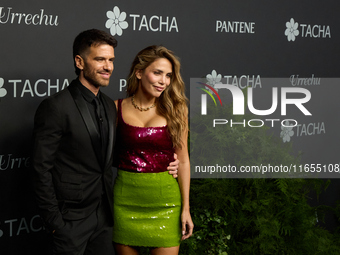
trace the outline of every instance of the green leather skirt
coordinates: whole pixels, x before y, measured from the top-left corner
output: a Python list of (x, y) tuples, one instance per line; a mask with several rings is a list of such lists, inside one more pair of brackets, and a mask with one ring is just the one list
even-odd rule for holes
[(114, 187), (114, 217), (113, 242), (131, 246), (158, 247), (171, 247), (180, 245), (181, 233), (181, 222), (180, 218), (181, 212), (181, 196), (178, 182), (168, 172), (154, 173), (135, 173), (119, 170)]

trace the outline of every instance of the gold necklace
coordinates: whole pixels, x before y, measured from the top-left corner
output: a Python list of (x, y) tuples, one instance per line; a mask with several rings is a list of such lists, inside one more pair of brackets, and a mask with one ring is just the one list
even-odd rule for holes
[(147, 111), (152, 108), (155, 107), (155, 103), (152, 105), (146, 108), (139, 107), (138, 104), (137, 106), (134, 100), (135, 95), (133, 95), (132, 98), (131, 102), (132, 100), (132, 105), (137, 109), (140, 111)]

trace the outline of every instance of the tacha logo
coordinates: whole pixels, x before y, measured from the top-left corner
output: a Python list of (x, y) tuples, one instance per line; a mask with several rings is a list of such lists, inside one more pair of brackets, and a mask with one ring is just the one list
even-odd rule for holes
[[(249, 87), (256, 88), (262, 88), (261, 79), (260, 75), (243, 75), (239, 76), (235, 75), (224, 75), (223, 78), (227, 79), (226, 80), (226, 83), (231, 85), (236, 86), (242, 89)], [(216, 87), (217, 84), (221, 83), (222, 77), (222, 74), (217, 74), (216, 70), (213, 70), (211, 74), (207, 74), (206, 76), (207, 84), (211, 85), (217, 91), (219, 90)]]
[[(118, 6), (114, 6), (113, 10), (107, 11), (106, 15), (108, 19), (105, 24), (105, 28), (110, 29), (110, 33), (114, 36), (123, 36), (123, 30), (128, 28), (130, 24), (133, 31), (159, 32), (179, 32), (178, 28), (177, 21), (176, 17), (162, 16), (152, 15), (154, 16), (149, 17), (145, 15), (135, 14), (128, 14), (125, 12), (121, 12)], [(125, 20), (130, 17), (130, 21)]]
[[(295, 41), (296, 37), (300, 35), (303, 38), (331, 38), (331, 35), (330, 26), (326, 25), (316, 25), (304, 24), (296, 22), (292, 17), (290, 21), (286, 22), (286, 26), (285, 33), (286, 36), (288, 41)], [(299, 28), (300, 26), (300, 30), (298, 30)]]

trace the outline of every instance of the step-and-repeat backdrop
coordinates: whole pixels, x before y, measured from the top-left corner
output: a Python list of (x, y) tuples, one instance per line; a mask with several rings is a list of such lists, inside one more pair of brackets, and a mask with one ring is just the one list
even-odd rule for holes
[[(34, 200), (29, 175), (33, 117), (38, 104), (45, 98), (65, 88), (75, 77), (72, 55), (72, 44), (75, 36), (84, 30), (95, 28), (104, 30), (117, 37), (115, 68), (109, 87), (103, 90), (114, 99), (125, 97), (126, 76), (133, 58), (140, 49), (153, 44), (161, 44), (173, 50), (181, 59), (183, 76), (190, 98), (190, 78), (203, 78), (203, 83), (222, 91), (216, 84), (223, 83), (233, 85), (241, 90), (248, 86), (254, 88), (254, 98), (261, 94), (261, 88), (266, 87), (266, 78), (281, 78), (289, 81), (282, 86), (307, 89), (312, 95), (307, 110), (314, 114), (312, 118), (302, 118), (298, 125), (281, 133), (275, 129), (274, 133), (285, 143), (293, 143), (297, 150), (303, 151), (302, 160), (316, 159), (309, 163), (331, 164), (336, 171), (335, 159), (339, 152), (339, 135), (337, 122), (339, 106), (337, 102), (340, 86), (330, 85), (323, 79), (340, 77), (340, 56), (339, 52), (340, 38), (340, 3), (334, 0), (316, 1), (259, 1), (249, 0), (183, 1), (175, 0), (164, 3), (159, 1), (118, 1), (108, 0), (86, 1), (75, 0), (71, 1), (16, 0), (0, 2), (0, 193), (0, 254), (45, 254), (48, 243)], [(333, 203), (340, 197), (336, 179), (334, 178), (326, 196), (321, 197), (324, 203)], [(268, 103), (263, 109), (269, 109), (272, 97), (271, 89), (266, 96)], [(258, 119), (249, 125), (262, 125)], [(281, 122), (274, 123), (280, 127)], [(200, 86), (208, 91), (206, 86)]]

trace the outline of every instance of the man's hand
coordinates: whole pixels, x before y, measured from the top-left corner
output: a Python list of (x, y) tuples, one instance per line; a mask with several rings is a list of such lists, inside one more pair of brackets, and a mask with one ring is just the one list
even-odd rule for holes
[(173, 178), (177, 178), (178, 176), (178, 172), (179, 160), (177, 159), (177, 155), (178, 154), (174, 153), (174, 157), (175, 161), (170, 163), (168, 167), (167, 168), (168, 172), (169, 170), (169, 174), (173, 175)]

